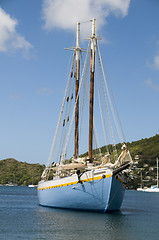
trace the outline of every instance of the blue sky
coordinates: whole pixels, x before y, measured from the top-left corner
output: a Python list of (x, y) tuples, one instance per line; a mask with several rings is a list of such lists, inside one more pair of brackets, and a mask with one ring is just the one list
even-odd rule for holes
[[(101, 47), (108, 72), (120, 117), (126, 138), (129, 142), (152, 136), (159, 133), (158, 127), (159, 117), (158, 105), (159, 101), (159, 29), (158, 25), (159, 21), (159, 4), (158, 0), (77, 0), (36, 0), (32, 1), (22, 0), (0, 0), (0, 96), (1, 127), (0, 150), (0, 159), (12, 157), (20, 161), (25, 161), (31, 163), (46, 163), (49, 153), (59, 114), (69, 68), (68, 63), (70, 59), (70, 52), (64, 50), (65, 47), (69, 47), (74, 44), (76, 25), (76, 21), (86, 21), (93, 17), (97, 19), (98, 34), (102, 36), (104, 40), (101, 43)], [(87, 38), (86, 30), (83, 29), (82, 39)], [(85, 46), (86, 41), (82, 41), (81, 45)]]

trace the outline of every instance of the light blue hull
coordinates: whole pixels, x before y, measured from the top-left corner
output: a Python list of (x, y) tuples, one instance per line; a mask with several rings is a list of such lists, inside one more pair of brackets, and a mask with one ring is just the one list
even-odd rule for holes
[(58, 208), (72, 209), (88, 211), (99, 211), (104, 212), (109, 211), (119, 210), (121, 206), (123, 200), (125, 188), (122, 183), (113, 176), (107, 178), (103, 178), (100, 180), (96, 180), (88, 182), (78, 183), (74, 185), (48, 189), (38, 190), (39, 204), (43, 206), (53, 207)]

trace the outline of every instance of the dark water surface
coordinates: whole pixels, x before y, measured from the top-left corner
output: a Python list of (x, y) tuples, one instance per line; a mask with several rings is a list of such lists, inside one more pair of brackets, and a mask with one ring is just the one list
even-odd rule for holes
[(159, 240), (159, 193), (151, 193), (131, 191), (126, 191), (124, 201), (122, 205), (121, 211), (109, 214), (86, 212), (82, 212), (66, 210), (61, 210), (42, 207), (38, 205), (37, 191), (35, 188), (21, 187), (0, 187), (0, 239), (5, 240), (31, 239), (66, 240), (123, 240), (127, 239), (132, 240)]

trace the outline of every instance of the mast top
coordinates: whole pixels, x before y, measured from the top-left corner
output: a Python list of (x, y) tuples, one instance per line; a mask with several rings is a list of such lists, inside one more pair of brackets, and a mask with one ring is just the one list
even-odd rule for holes
[(78, 48), (80, 48), (80, 22), (77, 22), (77, 26), (76, 39), (76, 49), (79, 50)]
[(95, 35), (96, 27), (96, 19), (94, 18), (90, 20), (92, 23), (92, 37), (96, 36)]

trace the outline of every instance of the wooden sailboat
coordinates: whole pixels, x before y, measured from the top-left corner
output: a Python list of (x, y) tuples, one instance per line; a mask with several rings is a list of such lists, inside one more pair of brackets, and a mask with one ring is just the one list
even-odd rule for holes
[[(66, 88), (65, 94), (58, 122), (49, 157), (46, 167), (42, 175), (41, 180), (38, 185), (38, 190), (39, 204), (43, 206), (81, 210), (96, 211), (100, 211), (105, 212), (111, 210), (119, 210), (123, 200), (125, 188), (125, 176), (124, 172), (128, 169), (132, 163), (132, 160), (129, 151), (124, 143), (119, 156), (117, 156), (115, 148), (114, 154), (107, 151), (104, 157), (99, 147), (98, 161), (94, 161), (93, 150), (93, 141), (95, 133), (94, 106), (95, 66), (96, 51), (99, 58), (99, 67), (102, 73), (104, 72), (98, 45), (98, 38), (96, 35), (96, 20), (92, 18), (92, 32), (87, 50), (80, 48), (80, 23), (77, 23), (76, 47), (70, 49), (73, 50), (73, 62), (69, 77), (69, 82)], [(79, 134), (79, 120), (82, 114), (80, 116), (80, 108), (79, 106), (81, 89), (86, 77), (87, 63), (89, 59), (90, 54), (90, 79), (89, 102), (89, 141), (88, 156), (79, 157), (79, 142), (81, 138)], [(75, 105), (72, 111), (72, 119), (68, 114), (68, 110), (66, 113), (62, 124), (62, 117), (64, 114), (64, 105), (69, 102), (72, 104), (73, 94), (67, 97), (68, 92), (70, 92), (74, 66), (75, 68)], [(72, 132), (72, 123), (75, 122), (74, 141), (74, 153), (72, 158), (70, 159), (67, 154), (67, 148), (70, 142), (70, 136)], [(80, 56), (82, 51), (86, 51), (86, 59), (80, 72)], [(104, 88), (105, 77), (102, 75), (103, 86), (105, 95), (105, 99), (110, 98), (107, 89), (107, 84)], [(60, 126), (65, 129), (62, 135), (63, 139), (58, 140)], [(58, 151), (56, 145), (59, 141), (62, 150)], [(104, 126), (105, 119), (101, 117), (102, 125)], [(106, 102), (106, 108), (108, 113), (108, 105)], [(112, 155), (114, 158), (113, 162), (111, 162)], [(59, 156), (57, 156), (56, 152), (60, 152)], [(72, 108), (66, 106), (67, 110)], [(104, 131), (101, 133), (106, 136)], [(87, 87), (85, 84), (84, 91)], [(110, 123), (110, 115), (108, 119)], [(83, 105), (87, 104), (84, 101)], [(100, 105), (100, 112), (102, 108)], [(113, 149), (115, 145), (113, 144)]]

